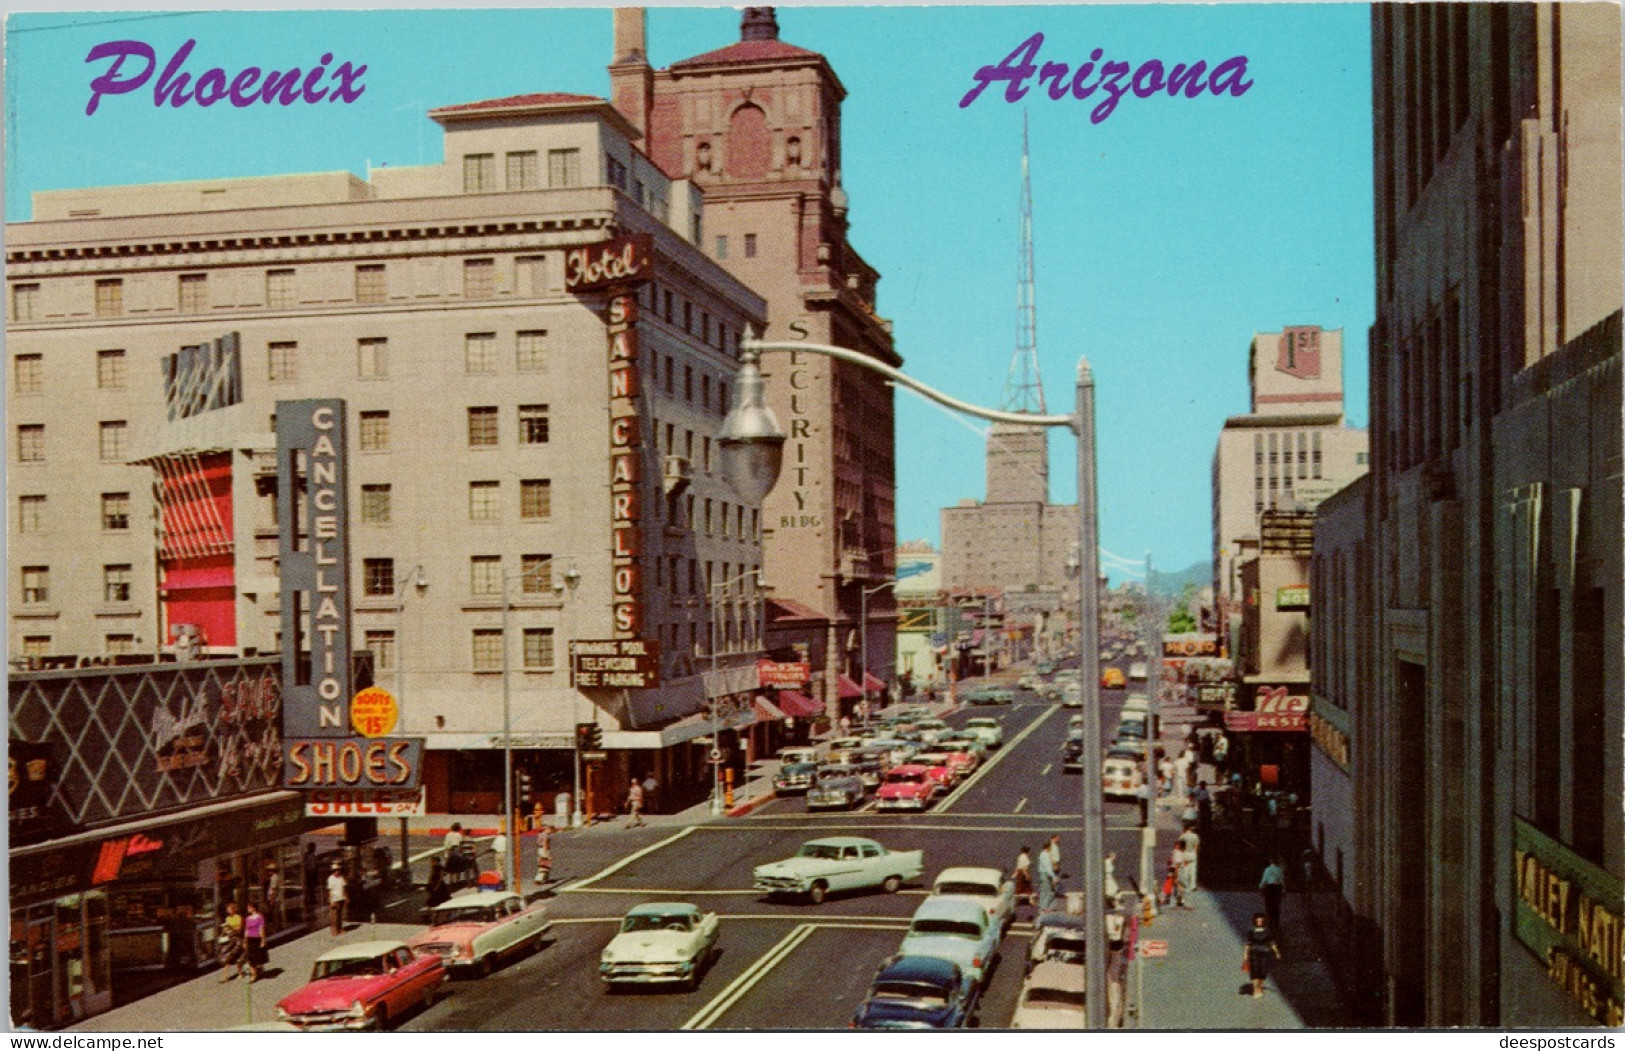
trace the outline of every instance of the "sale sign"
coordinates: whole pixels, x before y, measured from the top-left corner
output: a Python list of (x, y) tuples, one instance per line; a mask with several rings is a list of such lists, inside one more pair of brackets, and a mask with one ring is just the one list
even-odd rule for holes
[(399, 720), (399, 706), (394, 696), (382, 688), (369, 687), (356, 694), (351, 703), (351, 723), (356, 732), (365, 737), (374, 738), (390, 735)]

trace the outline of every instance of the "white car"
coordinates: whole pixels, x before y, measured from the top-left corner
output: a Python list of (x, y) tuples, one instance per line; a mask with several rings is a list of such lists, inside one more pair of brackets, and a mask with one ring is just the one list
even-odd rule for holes
[(1082, 707), (1083, 701), (1083, 692), (1081, 684), (1074, 682), (1068, 682), (1062, 685), (1060, 702), (1063, 707)]
[(440, 956), (449, 970), (472, 968), (488, 976), (502, 957), (521, 953), (537, 945), (551, 928), (545, 903), (537, 902), (528, 905), (518, 893), (470, 889), (461, 891), (429, 911), (429, 929), (411, 939), (408, 944), (416, 955), (434, 954)]
[(1129, 759), (1109, 756), (1102, 762), (1102, 783), (1103, 795), (1108, 798), (1125, 799), (1136, 799), (1143, 781), (1143, 764)]
[(952, 867), (941, 871), (933, 885), (932, 896), (947, 896), (967, 898), (980, 902), (1001, 932), (1008, 930), (1015, 917), (1015, 886), (999, 869), (988, 867)]
[(1083, 964), (1049, 960), (1037, 964), (1027, 976), (1020, 991), (1011, 1024), (1012, 1029), (1039, 1030), (1069, 1030), (1086, 1028), (1086, 971)]
[(919, 734), (923, 743), (928, 745), (933, 744), (942, 736), (950, 732), (952, 728), (944, 720), (933, 718), (928, 718), (917, 721), (912, 728), (915, 733)]
[(969, 898), (930, 896), (914, 913), (898, 951), (902, 956), (931, 956), (957, 963), (975, 986), (981, 986), (998, 948), (1002, 933), (981, 902)]
[(1145, 662), (1141, 661), (1134, 661), (1130, 666), (1128, 674), (1128, 678), (1132, 681), (1147, 681), (1147, 666)]
[(895, 893), (905, 882), (919, 877), (923, 870), (923, 850), (890, 852), (875, 840), (857, 837), (832, 837), (806, 842), (793, 857), (757, 867), (753, 871), (753, 887), (770, 895), (803, 895), (813, 904), (821, 904), (831, 892), (878, 887), (887, 893)]
[(989, 750), (1000, 748), (1003, 744), (1004, 734), (1002, 724), (994, 717), (973, 717), (966, 722), (964, 729), (979, 735)]
[(716, 913), (702, 913), (697, 906), (685, 903), (649, 903), (633, 907), (623, 919), (619, 932), (601, 952), (600, 975), (606, 987), (637, 983), (679, 982), (691, 989), (698, 987), (702, 971), (716, 951), (719, 922)]

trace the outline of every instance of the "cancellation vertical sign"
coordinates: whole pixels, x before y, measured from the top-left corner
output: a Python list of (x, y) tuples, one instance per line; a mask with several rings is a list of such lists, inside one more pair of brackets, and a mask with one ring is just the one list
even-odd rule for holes
[(277, 402), (278, 508), (280, 565), (284, 739), (351, 736), (348, 706), (352, 695), (351, 666), (345, 403), (341, 398)]

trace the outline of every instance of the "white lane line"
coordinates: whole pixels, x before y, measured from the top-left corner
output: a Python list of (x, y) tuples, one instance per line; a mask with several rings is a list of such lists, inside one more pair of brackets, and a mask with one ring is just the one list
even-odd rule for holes
[(400, 899), (396, 901), (387, 903), (384, 907), (387, 908), (393, 908), (406, 903), (412, 899)]
[(1028, 802), (1028, 797), (1023, 797), (1018, 803), (1012, 812), (1019, 814), (1024, 809)]
[(683, 1031), (708, 1028), (736, 1003), (772, 969), (813, 933), (813, 926), (801, 923), (738, 977), (716, 997), (680, 1026)]
[(1053, 763), (1048, 763), (1040, 770), (1040, 776), (1047, 776), (1053, 768)]
[(1053, 713), (1056, 709), (1052, 710), (1034, 720), (1013, 738), (993, 757), (982, 764), (976, 772), (964, 782), (936, 808), (939, 813), (946, 810), (1002, 760), (1027, 737), (1036, 731)]
[(572, 884), (566, 888), (561, 888), (561, 892), (566, 890), (572, 891), (581, 889), (610, 876), (645, 856), (655, 852), (693, 833), (699, 826), (688, 826), (675, 834), (633, 853), (595, 874)]

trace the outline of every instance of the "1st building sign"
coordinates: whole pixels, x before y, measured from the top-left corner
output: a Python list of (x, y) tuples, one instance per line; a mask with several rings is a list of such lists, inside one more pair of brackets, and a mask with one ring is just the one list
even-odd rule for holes
[(573, 294), (635, 284), (647, 280), (652, 266), (652, 237), (647, 234), (621, 234), (607, 242), (568, 250), (565, 256), (565, 289)]
[(657, 642), (640, 639), (616, 639), (612, 640), (578, 640), (571, 645), (573, 686), (579, 689), (644, 689), (657, 687), (659, 683), (659, 650)]

